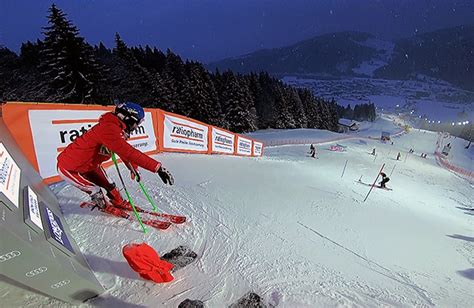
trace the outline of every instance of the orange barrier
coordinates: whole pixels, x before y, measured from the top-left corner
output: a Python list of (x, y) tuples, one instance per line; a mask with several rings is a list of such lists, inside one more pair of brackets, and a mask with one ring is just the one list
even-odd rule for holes
[[(56, 158), (63, 149), (76, 138), (81, 135), (98, 122), (100, 115), (113, 110), (113, 107), (82, 105), (76, 105), (10, 102), (2, 105), (2, 118), (13, 137), (27, 158), (44, 179), (46, 183), (52, 183), (60, 180), (56, 168)], [(152, 123), (156, 120), (155, 110), (145, 109), (145, 122), (133, 132), (128, 142), (135, 147), (148, 154), (158, 153), (157, 138), (157, 131)], [(108, 161), (107, 166), (112, 163)]]
[[(113, 106), (82, 105), (39, 103), (7, 102), (1, 106), (3, 120), (15, 140), (27, 158), (48, 184), (61, 180), (57, 173), (56, 166), (56, 159), (60, 152), (70, 143), (98, 122), (100, 115), (113, 110)], [(131, 138), (127, 141), (136, 148), (147, 154), (155, 154), (161, 152), (179, 152), (209, 154), (213, 153), (220, 154), (254, 156), (261, 156), (263, 152), (263, 143), (257, 143), (257, 151), (254, 150), (253, 139), (241, 137), (233, 133), (180, 115), (171, 113), (158, 109), (145, 108), (145, 121), (131, 134)], [(237, 146), (239, 137), (246, 147), (250, 146), (248, 151)], [(107, 161), (104, 166), (110, 166), (113, 162)], [(260, 144), (262, 148), (259, 152)]]
[(261, 142), (254, 141), (253, 143), (253, 147), (252, 152), (254, 156), (262, 156), (263, 154), (264, 144)]
[(241, 136), (242, 135), (236, 135), (237, 142), (235, 144), (235, 154), (239, 156), (252, 156), (253, 144), (253, 140), (249, 138)]
[(209, 141), (209, 126), (201, 122), (179, 115), (163, 111), (164, 110), (157, 110), (158, 116), (158, 128), (160, 139), (159, 145), (160, 151), (194, 153), (208, 154), (210, 152)]
[(447, 135), (444, 135), (440, 133), (438, 133), (438, 137), (437, 146), (435, 153), (435, 158), (439, 165), (445, 168), (462, 177), (466, 178), (471, 181), (474, 180), (474, 172), (466, 170), (462, 168), (452, 165), (445, 156), (441, 153), (439, 151), (443, 144), (442, 142), (442, 138), (447, 138)]
[(435, 156), (439, 164), (445, 168), (461, 176), (469, 178), (472, 180), (474, 179), (474, 172), (471, 172), (459, 167), (455, 166), (448, 162), (448, 161), (444, 156), (444, 155), (438, 152), (435, 152)]
[[(226, 130), (213, 126), (211, 126), (211, 130), (210, 134), (211, 138), (211, 153), (216, 154), (223, 154), (232, 155), (234, 154), (235, 146), (236, 141), (235, 134)], [(256, 156), (261, 156), (260, 154)]]

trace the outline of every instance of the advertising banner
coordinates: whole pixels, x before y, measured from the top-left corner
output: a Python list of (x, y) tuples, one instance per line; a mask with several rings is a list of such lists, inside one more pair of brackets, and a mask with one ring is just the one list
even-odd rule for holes
[[(19, 198), (20, 182), (21, 170), (15, 162), (12, 157), (8, 152), (5, 146), (0, 142), (0, 192), (4, 194), (11, 202), (16, 208), (19, 208)], [(6, 205), (9, 206), (9, 204)]]
[(25, 222), (35, 230), (39, 230), (44, 231), (42, 222), (38, 197), (34, 191), (27, 185), (24, 190), (25, 190), (24, 204), (25, 212)]
[(258, 157), (262, 156), (263, 152), (263, 143), (255, 141), (253, 141), (253, 155)]
[(185, 152), (208, 153), (208, 126), (184, 117), (163, 113), (162, 133), (163, 145), (163, 150), (167, 150)]
[(241, 137), (243, 136), (238, 136), (237, 139), (237, 155), (251, 156), (252, 154), (252, 140), (247, 138)]
[(232, 154), (234, 153), (235, 143), (235, 134), (232, 133), (212, 126), (212, 137), (211, 141), (212, 147), (212, 153), (217, 153)]
[[(57, 175), (56, 164), (57, 157), (64, 148), (78, 137), (97, 124), (99, 119), (107, 110), (29, 110), (29, 117), (34, 146), (40, 174), (44, 178), (48, 178)], [(128, 141), (131, 145), (143, 152), (153, 151), (156, 150), (156, 140), (151, 112), (145, 112), (145, 121), (131, 134), (131, 138)], [(48, 135), (48, 138), (43, 137)]]
[(45, 205), (45, 215), (48, 228), (46, 233), (48, 241), (54, 245), (59, 249), (69, 255), (70, 253), (74, 254), (74, 251), (65, 231), (61, 221), (59, 217), (55, 214), (47, 207)]

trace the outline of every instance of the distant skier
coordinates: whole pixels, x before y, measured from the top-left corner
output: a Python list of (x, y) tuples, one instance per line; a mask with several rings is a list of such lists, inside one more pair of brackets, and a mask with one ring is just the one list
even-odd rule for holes
[(105, 209), (108, 205), (102, 192), (103, 188), (112, 206), (124, 209), (131, 209), (130, 203), (124, 200), (114, 183), (110, 183), (101, 164), (111, 158), (111, 152), (117, 153), (131, 172), (132, 178), (139, 177), (137, 169), (141, 167), (152, 172), (156, 172), (165, 184), (173, 185), (174, 181), (173, 176), (157, 161), (136, 149), (126, 142), (132, 132), (143, 122), (145, 115), (143, 108), (138, 104), (127, 102), (117, 106), (114, 112), (109, 112), (102, 115), (97, 124), (81, 136), (77, 138), (60, 153), (57, 159), (57, 169), (60, 176), (69, 183), (89, 194), (94, 207)]
[(315, 158), (316, 153), (316, 149), (312, 143), (310, 146), (310, 150), (309, 154), (310, 154), (312, 158)]
[(398, 152), (396, 160), (400, 160), (401, 154), (402, 153)]
[(372, 155), (374, 155), (375, 157), (376, 153), (376, 148), (373, 148), (373, 150), (371, 154)]
[(380, 175), (382, 176), (382, 180), (383, 181), (379, 182), (379, 184), (381, 188), (386, 188), (386, 183), (390, 180), (389, 177), (388, 178), (384, 172), (381, 172)]

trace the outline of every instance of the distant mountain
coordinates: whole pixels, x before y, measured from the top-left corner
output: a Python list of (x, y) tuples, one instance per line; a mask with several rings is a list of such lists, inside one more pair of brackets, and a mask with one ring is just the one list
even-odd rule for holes
[(218, 68), (223, 70), (228, 69), (243, 73), (248, 73), (254, 71), (266, 71), (272, 74), (277, 74), (294, 73), (332, 75), (337, 76), (353, 74), (352, 69), (356, 68), (360, 63), (375, 58), (377, 54), (377, 50), (363, 43), (373, 37), (369, 34), (357, 32), (342, 32), (319, 36), (311, 39), (300, 42), (288, 47), (261, 50), (239, 57), (231, 58), (209, 64), (208, 67), (212, 69)]
[(365, 76), (389, 79), (411, 79), (421, 75), (444, 80), (469, 90), (474, 90), (474, 25), (456, 27), (418, 35), (393, 42), (378, 39), (370, 34), (358, 32), (343, 32), (323, 35), (297, 43), (291, 46), (273, 49), (260, 50), (243, 56), (225, 59), (221, 61), (210, 63), (207, 67), (212, 70), (216, 69), (223, 70), (230, 69), (236, 72), (246, 73), (254, 71), (266, 71), (274, 75), (291, 74), (312, 75), (316, 76), (351, 77)]
[(375, 71), (375, 76), (378, 77), (392, 79), (409, 79), (414, 77), (418, 74), (425, 75), (450, 82), (465, 89), (474, 90), (474, 24), (467, 26), (461, 26), (418, 35), (414, 37), (397, 41), (392, 58), (389, 64), (380, 68)]

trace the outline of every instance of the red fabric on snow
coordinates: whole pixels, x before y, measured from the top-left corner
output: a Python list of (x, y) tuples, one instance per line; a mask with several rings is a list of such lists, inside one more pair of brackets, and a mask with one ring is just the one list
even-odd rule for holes
[(124, 246), (122, 252), (131, 268), (139, 274), (142, 278), (159, 283), (172, 281), (174, 278), (169, 271), (174, 267), (171, 263), (162, 260), (154, 249), (145, 243), (137, 244), (132, 243)]
[(126, 142), (124, 131), (126, 127), (124, 123), (114, 114), (110, 112), (102, 115), (97, 124), (81, 136), (77, 138), (62, 151), (58, 157), (58, 165), (65, 170), (82, 173), (96, 169), (101, 163), (111, 158), (110, 151), (116, 153), (123, 160), (139, 166), (152, 172), (156, 172), (159, 168), (161, 164), (152, 158), (136, 149)]

